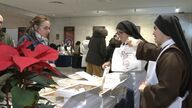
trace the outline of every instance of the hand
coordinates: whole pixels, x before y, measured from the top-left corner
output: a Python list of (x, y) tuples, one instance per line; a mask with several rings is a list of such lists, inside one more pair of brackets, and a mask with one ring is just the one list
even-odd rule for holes
[(109, 68), (111, 63), (109, 62), (111, 61), (109, 61), (105, 62), (102, 66), (103, 70), (104, 69), (108, 66)]
[(138, 45), (142, 40), (141, 39), (137, 39), (130, 37), (129, 38), (125, 43), (126, 43), (131, 47), (137, 47)]
[(132, 40), (128, 40), (125, 42), (128, 46), (133, 47), (132, 42)]
[(144, 91), (144, 88), (148, 85), (144, 82), (143, 81), (139, 87), (139, 91), (142, 92)]
[(50, 66), (55, 67), (57, 66), (53, 63), (49, 63)]

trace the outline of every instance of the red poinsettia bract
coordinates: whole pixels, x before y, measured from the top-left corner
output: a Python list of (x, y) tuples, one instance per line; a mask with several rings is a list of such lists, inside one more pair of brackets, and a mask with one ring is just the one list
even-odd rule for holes
[[(33, 43), (29, 41), (24, 41), (23, 44), (22, 44), (16, 48), (14, 48), (8, 45), (4, 44), (0, 44), (0, 50), (1, 48), (0, 55), (0, 71), (3, 71), (9, 68), (14, 67), (18, 68), (19, 71), (22, 72), (27, 68), (34, 69), (29, 67), (37, 67), (40, 69), (31, 70), (34, 72), (41, 72), (44, 68), (48, 69), (53, 72), (57, 75), (61, 75), (61, 73), (59, 72), (53, 67), (48, 64), (48, 61), (53, 61), (57, 59), (58, 57), (58, 52), (55, 50), (47, 46), (40, 44), (35, 47), (34, 50), (32, 50), (29, 48), (27, 47), (29, 46)], [(37, 71), (38, 70), (40, 71)]]

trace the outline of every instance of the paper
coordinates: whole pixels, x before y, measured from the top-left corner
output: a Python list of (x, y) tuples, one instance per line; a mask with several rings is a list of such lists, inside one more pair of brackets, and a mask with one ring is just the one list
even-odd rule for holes
[(81, 72), (76, 72), (76, 74), (77, 74), (84, 78), (90, 82), (94, 82), (93, 83), (97, 82), (97, 79), (91, 75), (83, 71), (79, 71)]

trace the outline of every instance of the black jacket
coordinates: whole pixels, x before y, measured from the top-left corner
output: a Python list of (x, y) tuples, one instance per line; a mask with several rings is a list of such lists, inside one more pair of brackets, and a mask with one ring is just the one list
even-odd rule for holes
[(94, 65), (100, 66), (105, 62), (106, 56), (106, 47), (105, 36), (104, 36), (100, 33), (94, 33), (90, 41), (88, 46), (89, 48), (86, 59), (86, 63), (87, 62), (91, 64), (95, 64)]
[(113, 53), (115, 49), (115, 48), (120, 47), (121, 43), (121, 41), (119, 40), (115, 40), (117, 39), (113, 38), (109, 41), (109, 45), (107, 47), (107, 52), (106, 61), (110, 61), (112, 58)]

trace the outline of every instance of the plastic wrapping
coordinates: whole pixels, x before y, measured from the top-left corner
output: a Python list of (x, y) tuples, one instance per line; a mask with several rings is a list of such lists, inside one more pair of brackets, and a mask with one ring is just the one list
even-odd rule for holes
[(76, 94), (78, 95), (73, 96), (70, 98), (69, 99), (64, 105), (62, 108), (100, 108), (100, 106), (102, 102), (102, 98), (100, 97), (99, 96), (99, 95), (88, 92), (83, 92), (85, 93)]
[(144, 71), (138, 72), (130, 72), (129, 78), (128, 78), (124, 84), (126, 86), (128, 87), (126, 88), (132, 89), (134, 92), (134, 108), (139, 108), (140, 98), (140, 93), (138, 89), (140, 84), (145, 80), (146, 72), (147, 71), (142, 70)]

